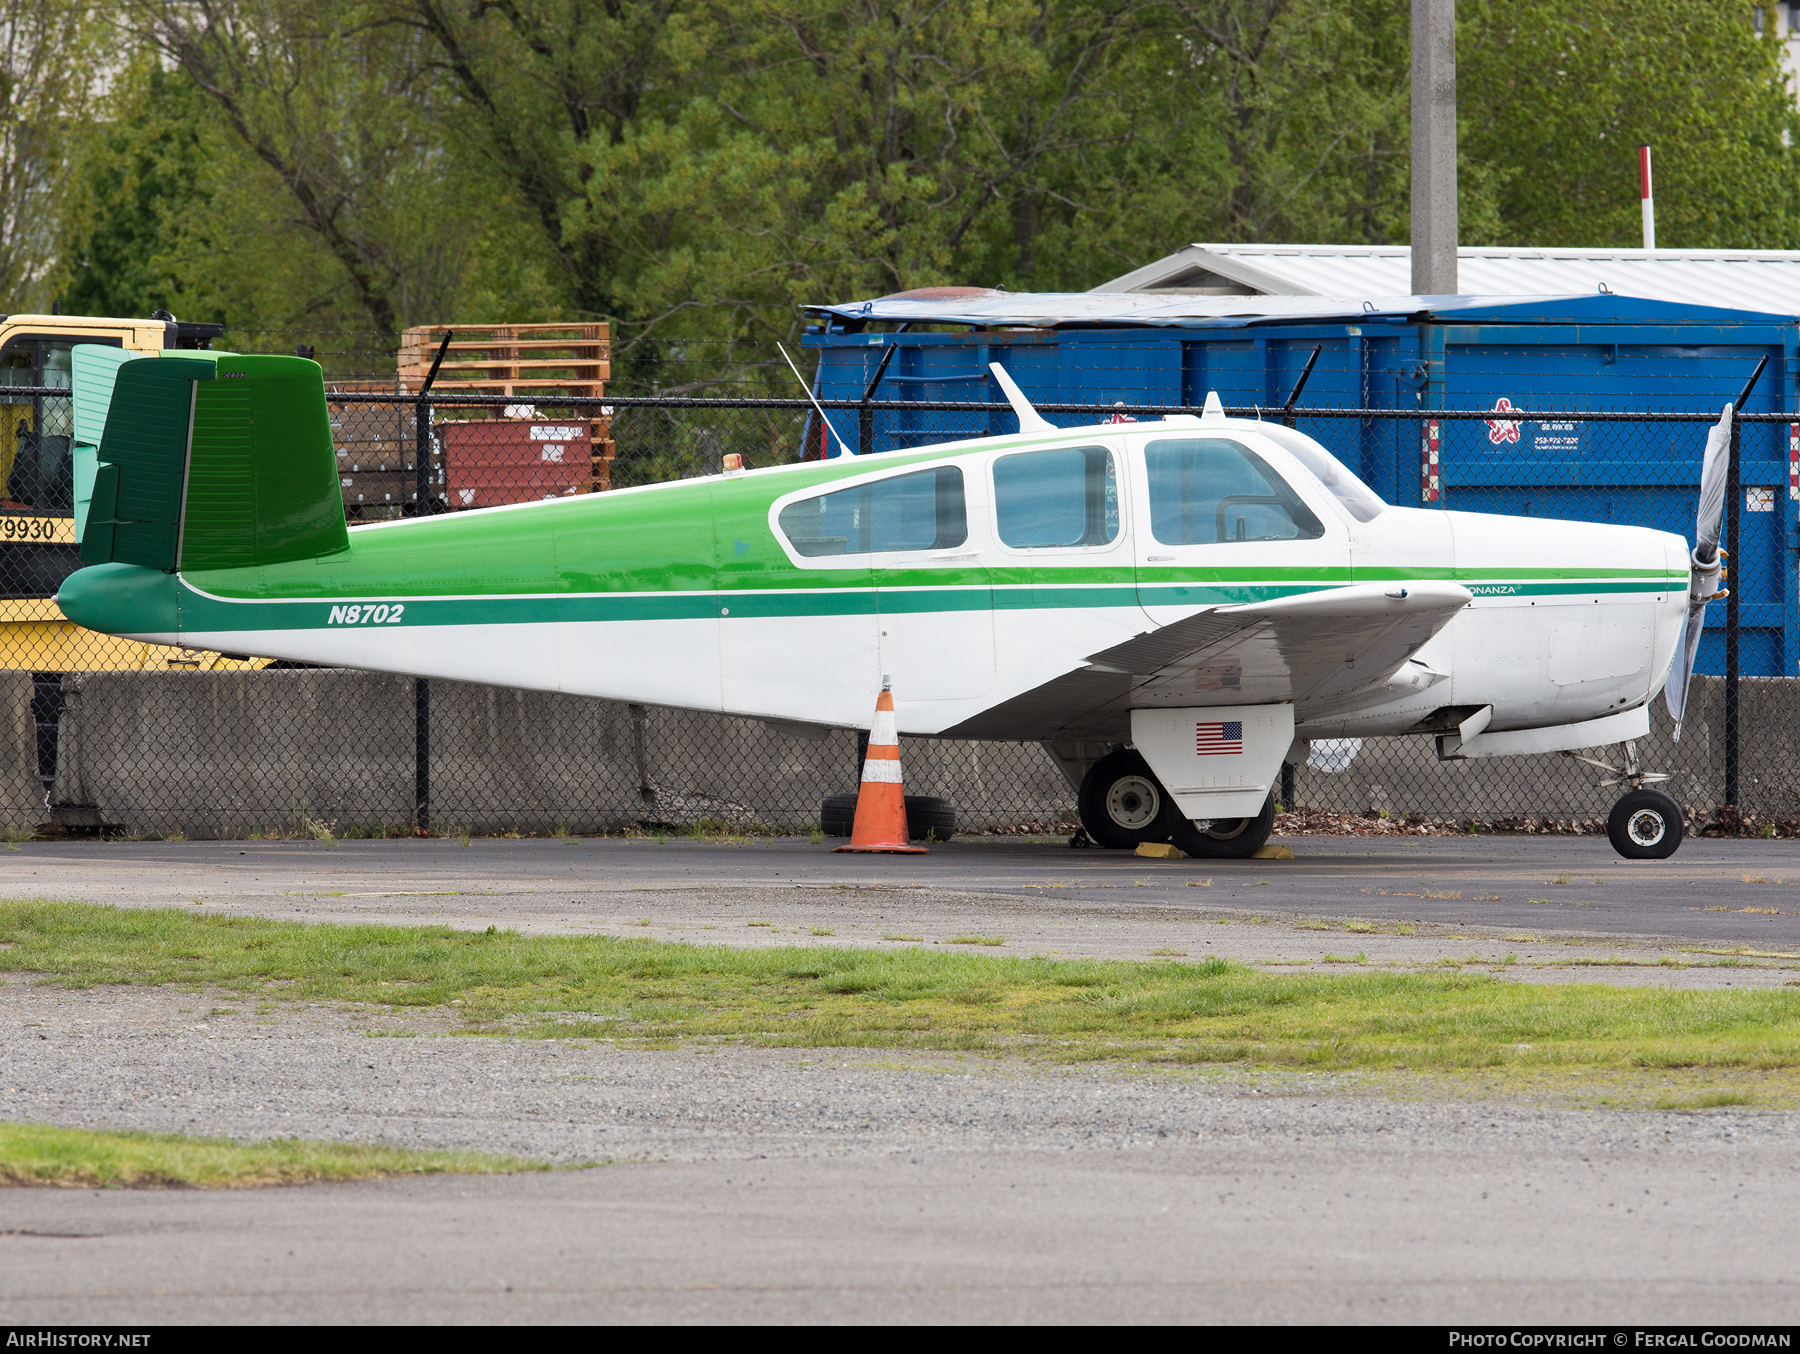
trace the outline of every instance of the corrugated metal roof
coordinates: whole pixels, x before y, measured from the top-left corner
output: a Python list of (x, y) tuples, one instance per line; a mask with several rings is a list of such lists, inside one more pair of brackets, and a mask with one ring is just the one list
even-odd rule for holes
[(830, 315), (851, 324), (899, 322), (1047, 328), (1143, 326), (1228, 327), (1291, 321), (1355, 322), (1439, 315), (1471, 322), (1490, 320), (1521, 322), (1622, 322), (1715, 321), (1723, 323), (1778, 322), (1784, 317), (1754, 310), (1727, 310), (1708, 305), (1680, 304), (1595, 291), (1580, 295), (1522, 295), (1422, 297), (1373, 292), (1369, 296), (1263, 295), (1216, 296), (1157, 292), (1011, 293), (1002, 290), (958, 287), (926, 289), (840, 305), (805, 307), (810, 313)]
[[(1489, 296), (1570, 295), (1597, 291), (1602, 286), (1615, 293), (1682, 303), (1800, 316), (1800, 251), (1465, 247), (1459, 249), (1459, 283), (1467, 292)], [(1098, 286), (1095, 293), (1156, 291), (1213, 294), (1226, 292), (1294, 296), (1392, 295), (1410, 286), (1410, 250), (1404, 246), (1262, 245), (1200, 243)]]

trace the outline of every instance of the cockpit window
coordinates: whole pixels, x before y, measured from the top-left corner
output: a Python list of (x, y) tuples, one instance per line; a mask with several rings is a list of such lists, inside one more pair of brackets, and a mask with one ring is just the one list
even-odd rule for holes
[(1322, 446), (1310, 437), (1280, 425), (1264, 425), (1258, 430), (1302, 462), (1347, 513), (1359, 523), (1368, 523), (1388, 506), (1378, 495)]
[(952, 549), (965, 543), (967, 536), (964, 482), (960, 467), (943, 466), (868, 482), (788, 504), (778, 515), (779, 528), (800, 555), (811, 557), (917, 550)]
[(1312, 539), (1323, 535), (1322, 524), (1286, 483), (1262, 459), (1234, 441), (1214, 438), (1184, 438), (1151, 441), (1145, 449), (1152, 535), (1160, 544), (1173, 545)]

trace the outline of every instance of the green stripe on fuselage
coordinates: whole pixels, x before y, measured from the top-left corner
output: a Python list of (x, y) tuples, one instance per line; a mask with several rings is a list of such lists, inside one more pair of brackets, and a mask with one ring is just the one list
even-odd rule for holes
[[(982, 610), (1015, 610), (1211, 606), (1259, 602), (1320, 590), (1306, 584), (1155, 587), (1067, 587), (840, 589), (809, 591), (426, 597), (377, 590), (329, 599), (237, 600), (211, 597), (183, 585), (179, 604), (181, 632), (187, 633), (368, 627), (368, 608), (399, 604), (405, 610), (392, 624), (434, 626), (842, 616)], [(1637, 581), (1584, 580), (1580, 583), (1492, 585), (1507, 596), (1582, 596), (1667, 590), (1659, 584)], [(145, 628), (137, 624), (116, 624), (110, 628), (132, 632)], [(332, 612), (358, 607), (356, 617)]]

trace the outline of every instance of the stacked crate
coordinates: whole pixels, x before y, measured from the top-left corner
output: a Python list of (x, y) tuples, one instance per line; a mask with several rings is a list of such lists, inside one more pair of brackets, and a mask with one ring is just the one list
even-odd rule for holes
[[(600, 324), (456, 325), (432, 389), (443, 456), (444, 497), (451, 508), (477, 507), (608, 489), (614, 452), (610, 419), (590, 407), (574, 409), (558, 404), (558, 397), (603, 397), (610, 374), (610, 327)], [(403, 392), (420, 389), (441, 344), (447, 326), (418, 326), (403, 333), (398, 373)], [(457, 392), (506, 397), (509, 404), (455, 407)]]

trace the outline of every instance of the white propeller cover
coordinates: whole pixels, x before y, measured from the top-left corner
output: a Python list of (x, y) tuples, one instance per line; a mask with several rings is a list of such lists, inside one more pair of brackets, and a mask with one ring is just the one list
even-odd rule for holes
[(1727, 404), (1718, 423), (1708, 431), (1702, 468), (1694, 547), (1690, 564), (1689, 604), (1682, 641), (1677, 647), (1664, 689), (1665, 703), (1674, 722), (1673, 738), (1679, 741), (1688, 691), (1703, 630), (1707, 602), (1720, 594), (1719, 583), (1723, 565), (1719, 547), (1729, 468), (1730, 431), (1734, 406)]
[(1697, 558), (1709, 561), (1715, 558), (1720, 539), (1729, 464), (1730, 427), (1733, 411), (1732, 404), (1726, 404), (1718, 424), (1708, 430), (1701, 476), (1699, 503), (1696, 518), (1695, 553)]

